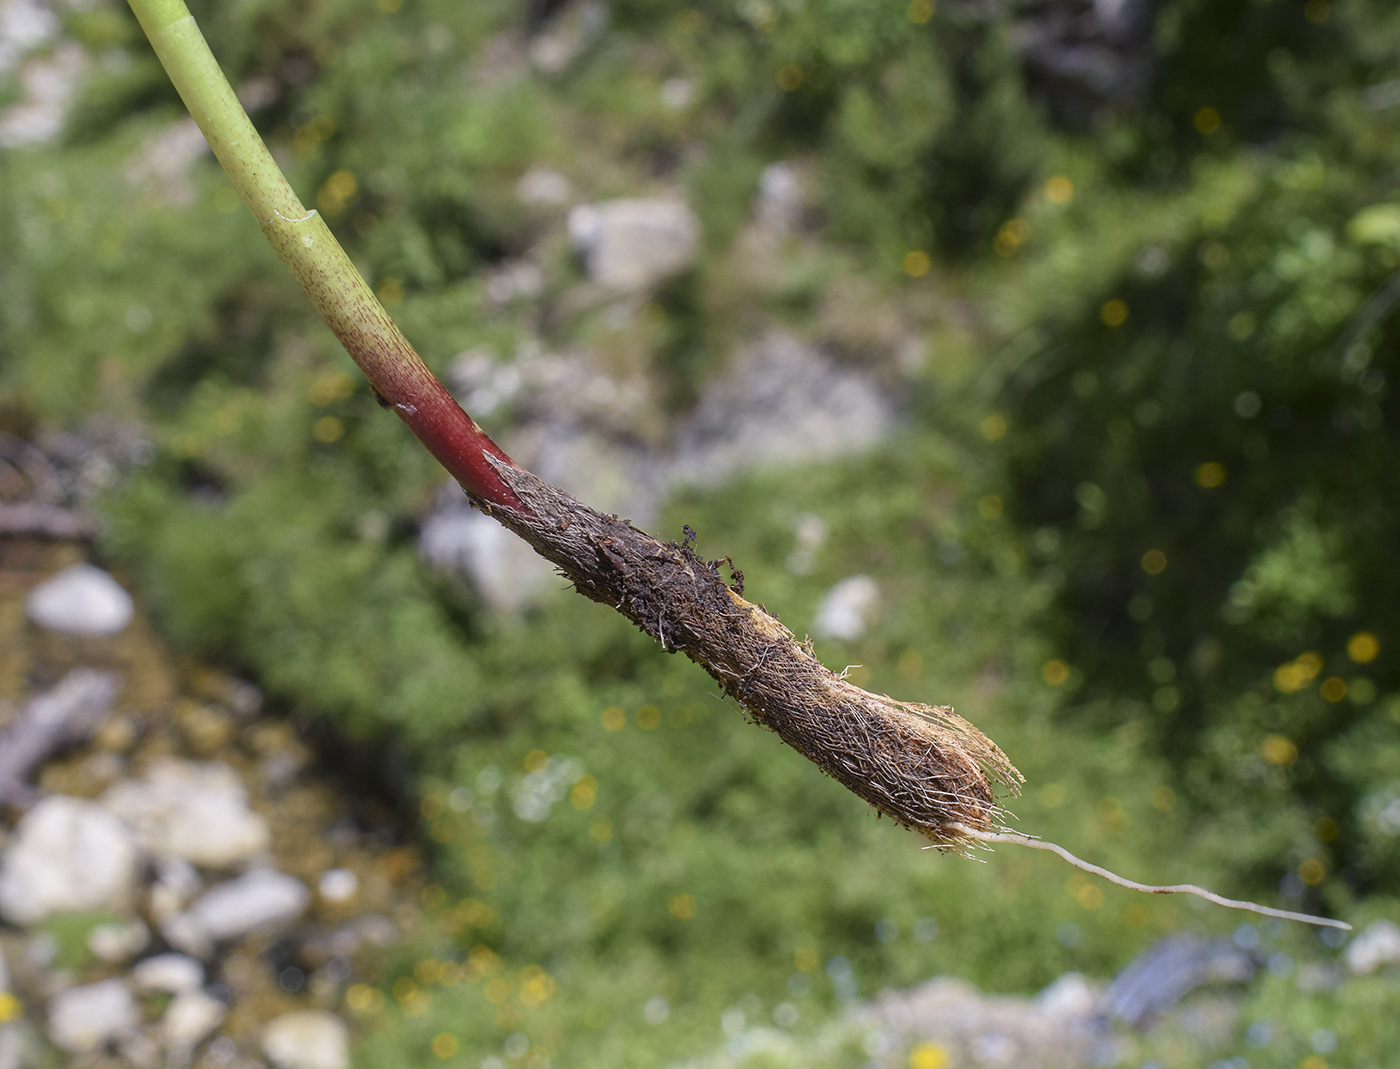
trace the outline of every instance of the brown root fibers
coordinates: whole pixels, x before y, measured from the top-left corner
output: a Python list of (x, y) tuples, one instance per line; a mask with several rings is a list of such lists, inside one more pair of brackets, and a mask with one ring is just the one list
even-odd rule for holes
[(717, 564), (705, 561), (684, 544), (661, 542), (623, 520), (594, 511), (519, 468), (487, 458), (528, 510), (528, 514), (475, 502), (558, 567), (579, 592), (622, 613), (667, 650), (681, 652), (704, 668), (757, 724), (770, 730), (840, 783), (898, 823), (924, 834), (936, 847), (966, 849), (978, 839), (972, 832), (992, 832), (1000, 816), (995, 787), (1017, 794), (1024, 778), (991, 740), (948, 708), (906, 703), (864, 691), (827, 669), (777, 620), (724, 583)]
[(1062, 847), (1012, 832), (1003, 826), (995, 789), (1017, 795), (1024, 778), (992, 740), (948, 708), (906, 703), (864, 691), (829, 670), (776, 619), (722, 581), (718, 562), (706, 562), (685, 543), (661, 542), (619, 518), (594, 511), (523, 470), (486, 453), (487, 461), (528, 511), (493, 506), (472, 495), (473, 502), (523, 538), (563, 573), (582, 594), (619, 611), (669, 651), (681, 652), (703, 667), (758, 725), (767, 728), (885, 816), (926, 836), (937, 849), (969, 852), (972, 847), (1003, 843), (1053, 851), (1071, 864), (1127, 888), (1148, 893), (1188, 893), (1224, 906), (1307, 923), (1349, 928), (1345, 923), (1222, 897), (1194, 885), (1140, 885), (1076, 857)]

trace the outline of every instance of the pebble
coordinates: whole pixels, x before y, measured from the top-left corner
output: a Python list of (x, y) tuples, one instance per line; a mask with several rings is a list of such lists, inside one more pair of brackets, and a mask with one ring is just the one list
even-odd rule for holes
[(575, 196), (573, 186), (565, 176), (557, 172), (536, 166), (529, 169), (516, 184), (516, 195), (522, 204), (533, 207), (560, 207), (567, 204)]
[(438, 509), (425, 519), (420, 538), (420, 553), (432, 564), (445, 570), (465, 572), (489, 607), (510, 614), (539, 604), (557, 584), (553, 569), (525, 543), (494, 520), (475, 511), (462, 500)]
[(607, 288), (625, 291), (644, 290), (689, 268), (697, 255), (701, 224), (685, 204), (675, 199), (622, 199), (576, 207), (568, 215), (568, 231), (576, 249), (583, 255), (591, 280)]
[(125, 629), (133, 617), (134, 603), (129, 593), (108, 573), (87, 563), (79, 563), (66, 568), (31, 590), (26, 601), (27, 614), (35, 624), (49, 630), (76, 636), (112, 636)]
[(0, 916), (19, 925), (33, 924), (54, 913), (104, 909), (120, 914), (128, 908), (134, 895), (137, 873), (137, 848), (129, 829), (101, 806), (88, 800), (55, 794), (38, 802), (18, 823), (14, 841), (0, 862)]
[(199, 988), (204, 982), (204, 966), (197, 959), (179, 953), (165, 953), (143, 960), (132, 969), (131, 979), (139, 991), (159, 991), (173, 994)]
[(263, 1052), (282, 1069), (347, 1069), (349, 1062), (348, 1033), (345, 1025), (337, 1016), (321, 1011), (299, 1011), (280, 1016), (267, 1023), (260, 1036)]
[(1087, 1017), (1094, 1009), (1099, 993), (1083, 974), (1076, 972), (1066, 972), (1037, 994), (1032, 1004), (1040, 1013), (1052, 1018), (1071, 1020)]
[(70, 988), (53, 996), (48, 1003), (48, 1034), (53, 1043), (65, 1050), (77, 1053), (91, 1050), (113, 1039), (120, 1033), (138, 1026), (142, 1017), (130, 990), (120, 979), (110, 979), (91, 984)]
[(1345, 962), (1350, 971), (1357, 975), (1370, 975), (1385, 965), (1400, 963), (1400, 927), (1390, 920), (1380, 919), (1372, 922), (1351, 941), (1345, 952)]
[(760, 176), (759, 191), (754, 210), (756, 220), (763, 229), (773, 235), (782, 235), (796, 232), (800, 227), (805, 206), (806, 184), (798, 167), (792, 163), (781, 160), (766, 167)]
[(166, 757), (154, 762), (143, 778), (116, 783), (101, 796), (100, 803), (134, 829), (140, 845), (149, 853), (178, 857), (205, 868), (226, 869), (249, 860), (267, 850), (271, 840), (267, 823), (248, 807), (246, 791), (233, 769), (219, 762), (199, 763)]
[[(161, 1069), (164, 1060), (158, 1027), (146, 1025), (139, 1028), (125, 1031), (116, 1037), (115, 1044), (120, 1063), (124, 1069)], [(172, 1056), (168, 1069), (172, 1069), (178, 1064)]]
[(896, 408), (869, 373), (839, 360), (795, 334), (775, 329), (734, 351), (726, 370), (709, 382), (692, 412), (675, 426), (676, 451), (669, 479), (711, 489), (741, 473), (759, 468), (802, 465), (848, 456), (871, 448), (898, 426)]
[[(0, 825), (0, 925), (4, 946), (0, 953), (0, 1069), (30, 1069), (47, 1064), (132, 1069), (233, 1068), (272, 1064), (257, 1048), (264, 1022), (283, 1011), (320, 1005), (399, 934), (399, 926), (378, 911), (417, 901), (417, 887), (396, 894), (401, 877), (364, 879), (338, 858), (361, 842), (358, 831), (331, 834), (325, 812), (306, 801), (331, 801), (335, 792), (316, 782), (283, 791), (308, 759), (290, 724), (270, 717), (239, 725), (258, 713), (258, 690), (202, 668), (178, 677), (145, 626), (130, 626), (115, 644), (60, 641), (26, 619), (25, 595), (34, 574), (54, 573), (74, 558), (70, 547), (17, 570), (0, 559), (0, 615), (18, 627), (13, 679), (54, 679), (93, 674), (83, 655), (100, 649), (105, 667), (121, 670), (126, 690), (116, 717), (103, 707), (88, 719), (104, 719), (96, 738), (17, 766), (26, 779), (32, 771), (48, 790), (17, 823)], [(284, 1024), (271, 1033), (290, 1065), (349, 1065), (347, 1031), (335, 1020), (312, 1016), (309, 1028)], [(306, 949), (317, 971), (301, 992), (267, 998), (259, 978), (271, 943)], [(78, 974), (67, 966), (71, 936), (84, 940), (98, 963)], [(110, 914), (72, 931), (42, 923), (52, 916), (92, 911)], [(318, 950), (329, 939), (357, 960)], [(280, 864), (300, 874), (306, 864), (306, 885), (275, 868)], [(310, 1032), (310, 1054), (298, 1055), (298, 1036)], [(190, 953), (154, 953), (153, 937), (167, 946)], [(186, 939), (170, 939), (166, 928), (184, 932)], [(280, 828), (275, 844), (268, 824)]]
[(97, 925), (89, 931), (86, 941), (89, 951), (100, 960), (112, 964), (119, 964), (129, 960), (144, 950), (150, 940), (150, 931), (141, 920), (133, 920), (129, 922), (112, 922)]
[(171, 856), (157, 857), (154, 863), (155, 879), (151, 886), (148, 901), (151, 918), (159, 924), (181, 911), (201, 889), (203, 885), (198, 873), (190, 863), (182, 858)]
[(161, 1031), (166, 1045), (172, 1050), (188, 1051), (201, 1042), (221, 1024), (228, 1010), (225, 1003), (198, 988), (178, 991), (161, 1021)]
[(856, 575), (841, 581), (831, 588), (819, 603), (812, 628), (816, 636), (852, 641), (862, 637), (877, 616), (880, 599), (879, 587), (870, 576)]
[(26, 1055), (24, 1030), (20, 1025), (0, 1023), (0, 1069), (24, 1069), (31, 1061)]
[(310, 892), (299, 880), (275, 870), (255, 869), (243, 875), (213, 887), (194, 903), (190, 910), (170, 918), (162, 928), (168, 940), (180, 949), (200, 957), (208, 956), (215, 942), (237, 938), (259, 929), (280, 927), (297, 918), (309, 906)]
[(318, 893), (323, 900), (334, 903), (344, 903), (355, 897), (359, 887), (359, 879), (353, 871), (341, 868), (324, 871), (318, 882)]

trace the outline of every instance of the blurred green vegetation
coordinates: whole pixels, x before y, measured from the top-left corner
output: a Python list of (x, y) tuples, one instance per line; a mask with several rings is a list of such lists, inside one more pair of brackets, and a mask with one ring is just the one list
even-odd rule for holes
[[(1052, 89), (1031, 91), (1014, 45), (1013, 6), (826, 0), (797, 4), (620, 0), (574, 62), (547, 76), (521, 59), (531, 12), (506, 0), (320, 0), (292, 5), (256, 2), (194, 6), (234, 85), (273, 81), (256, 121), (303, 196), (322, 210), (432, 367), (473, 346), (506, 355), (534, 336), (557, 348), (597, 334), (596, 315), (564, 301), (580, 274), (554, 224), (516, 199), (516, 181), (533, 164), (557, 168), (591, 199), (680, 185), (705, 226), (700, 262), (657, 297), (650, 335), (628, 339), (683, 406), (734, 342), (770, 320), (809, 330), (837, 286), (864, 279), (870, 307), (896, 301), (931, 355), (905, 388), (908, 421), (880, 451), (794, 477), (764, 473), (671, 502), (657, 534), (694, 526), (706, 554), (733, 556), (755, 595), (801, 632), (824, 589), (854, 571), (874, 575), (888, 596), (881, 621), (858, 643), (822, 643), (823, 659), (900, 698), (953, 704), (992, 734), (1029, 777), (1019, 824), (1130, 874), (1367, 920), (1396, 913), (1400, 856), (1400, 588), (1400, 492), (1395, 459), (1400, 141), (1400, 14), (1382, 1), (1165, 0), (1156, 7), (1156, 64), (1143, 97), (1102, 101), (1087, 121), (1057, 123)], [(494, 614), (418, 561), (415, 530), (440, 481), (432, 461), (374, 401), (285, 275), (210, 159), (200, 158), (183, 200), (134, 181), (129, 160), (182, 111), (123, 7), (64, 8), (65, 30), (96, 55), (62, 143), (0, 153), (0, 420), (13, 430), (78, 425), (91, 412), (142, 426), (157, 455), (109, 494), (104, 551), (130, 572), (174, 643), (252, 674), (286, 708), (411, 752), (425, 833), (440, 845), (421, 939), (348, 997), (364, 1024), (363, 1065), (441, 1064), (440, 1055), (473, 1066), (515, 1035), (512, 1064), (651, 1065), (722, 1049), (725, 1008), (760, 1024), (785, 1002), (808, 1037), (850, 996), (952, 972), (993, 989), (1032, 991), (1071, 968), (1106, 977), (1156, 937), (1181, 926), (1228, 933), (1239, 916), (1089, 884), (1049, 858), (1002, 849), (986, 866), (928, 854), (728, 709), (699, 669), (665, 655), (596, 605), (562, 594), (520, 618)], [(1276, 976), (1250, 990), (1244, 1018), (1284, 1022), (1263, 1047), (1235, 1044), (1252, 1065), (1296, 1066), (1314, 1029), (1336, 1033), (1332, 1066), (1379, 1066), (1399, 1048), (1400, 991), (1383, 976), (1309, 994)], [(777, 281), (736, 283), (734, 248), (765, 164), (797, 159), (815, 174), (817, 237), (786, 249)], [(498, 306), (484, 292), (489, 267), (544, 242), (549, 256), (539, 300)], [(819, 515), (832, 533), (806, 577), (784, 567), (799, 514)], [(1333, 956), (1313, 932), (1270, 935), (1300, 962)], [(790, 1063), (857, 1065), (859, 1039)], [(662, 86), (681, 77), (693, 88), (679, 108), (663, 104)], [(1161, 1065), (1199, 1064), (1163, 1039)]]

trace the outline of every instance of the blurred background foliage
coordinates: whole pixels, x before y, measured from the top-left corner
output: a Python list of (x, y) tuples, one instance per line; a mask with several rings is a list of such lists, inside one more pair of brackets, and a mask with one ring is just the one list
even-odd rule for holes
[[(791, 475), (759, 473), (669, 501), (658, 534), (698, 529), (703, 552), (737, 560), (753, 593), (802, 631), (824, 589), (853, 571), (873, 575), (887, 594), (885, 613), (863, 638), (818, 649), (878, 691), (955, 705), (994, 735), (1029, 778), (1020, 824), (1143, 879), (1182, 880), (1360, 921), (1395, 912), (1400, 863), (1399, 489), (1393, 392), (1400, 294), (1400, 13), (1382, 0), (1161, 0), (1098, 28), (1099, 66), (1069, 63), (1074, 40), (1045, 41), (1066, 3), (618, 0), (606, 8), (497, 0), (248, 0), (193, 5), (206, 35), (298, 190), (322, 211), (433, 368), (474, 347), (499, 354), (610, 337), (664, 383), (669, 415), (682, 411), (735, 345), (765, 323), (785, 323), (862, 360), (863, 317), (895, 306), (928, 356), (900, 376), (901, 429), (874, 453)], [(107, 495), (105, 553), (131, 576), (177, 646), (248, 672), (289, 710), (407, 755), (413, 806), (439, 850), (420, 943), (351, 1002), (365, 1021), (364, 1065), (436, 1064), (431, 1041), (447, 1029), (478, 1060), (517, 1032), (562, 1065), (649, 1065), (722, 1047), (719, 1011), (737, 1006), (755, 1022), (783, 1003), (814, 1025), (851, 996), (949, 971), (999, 990), (1034, 990), (1069, 968), (1104, 976), (1174, 927), (1230, 931), (1238, 917), (1086, 885), (1049, 860), (1004, 849), (985, 866), (929, 856), (732, 713), (697, 669), (665, 656), (598, 607), (563, 594), (522, 615), (499, 614), (420, 561), (415, 536), (440, 482), (431, 461), (385, 413), (299, 296), (207, 155), (185, 175), (135, 174), (133, 162), (182, 112), (124, 7), (65, 7), (65, 30), (95, 56), (61, 142), (0, 153), (0, 422), (20, 433), (102, 419), (139, 426), (157, 450)], [(630, 327), (603, 335), (560, 227), (515, 195), (530, 166), (559, 170), (590, 200), (679, 187), (704, 226), (701, 258)], [(1395, 1039), (1397, 993), (1376, 979), (1313, 995), (1264, 984), (1246, 1014), (1323, 1022), (1342, 1038), (1333, 1065), (1371, 1065)], [(765, 165), (795, 159), (815, 178), (806, 236), (756, 283), (735, 251)], [(541, 247), (546, 270), (537, 300), (493, 303), (485, 287), (492, 267)], [(579, 54), (557, 70), (521, 59), (531, 33), (574, 24)], [(786, 567), (803, 514), (831, 531), (806, 576)], [(833, 299), (860, 279), (854, 326), (822, 334)], [(1273, 931), (1291, 954), (1327, 954), (1312, 932)], [(1249, 1053), (1254, 1065), (1297, 1065), (1286, 1042)]]

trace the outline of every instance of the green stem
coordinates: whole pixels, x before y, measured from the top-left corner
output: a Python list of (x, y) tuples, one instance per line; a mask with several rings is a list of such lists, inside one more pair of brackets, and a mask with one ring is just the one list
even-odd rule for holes
[(367, 377), (384, 405), (391, 408), (465, 489), (485, 505), (519, 511), (525, 508), (487, 457), (511, 463), (435, 377), (400, 332), (317, 212), (304, 208), (252, 124), (214, 58), (183, 0), (128, 0), (131, 7), (181, 97), (241, 197), (255, 216), (268, 240), (326, 322)]

